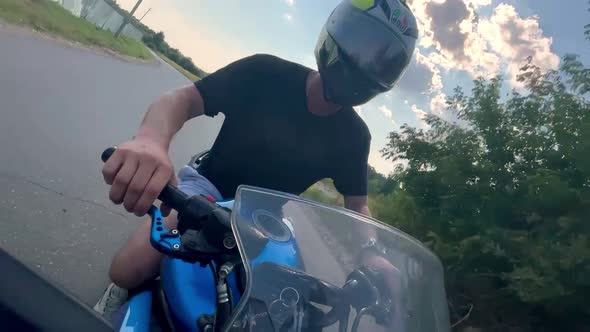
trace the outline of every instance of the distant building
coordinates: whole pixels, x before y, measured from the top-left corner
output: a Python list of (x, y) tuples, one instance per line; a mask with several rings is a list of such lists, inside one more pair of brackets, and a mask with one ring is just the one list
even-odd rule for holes
[[(114, 32), (118, 29), (123, 22), (124, 17), (127, 13), (118, 6), (115, 1), (111, 0), (52, 0), (57, 2), (76, 16), (84, 18), (100, 27), (100, 28)], [(137, 40), (141, 40), (143, 36), (141, 30), (136, 27), (130, 22), (125, 28), (122, 33), (126, 36)]]

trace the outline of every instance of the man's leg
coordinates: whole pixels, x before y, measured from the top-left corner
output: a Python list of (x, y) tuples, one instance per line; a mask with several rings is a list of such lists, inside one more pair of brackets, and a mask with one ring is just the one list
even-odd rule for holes
[[(122, 248), (117, 252), (112, 261), (109, 272), (109, 277), (112, 282), (108, 287), (101, 298), (93, 308), (102, 315), (109, 315), (120, 307), (127, 299), (130, 290), (135, 289), (156, 278), (159, 274), (160, 265), (163, 255), (152, 247), (150, 243), (151, 223), (151, 219), (148, 218), (142, 222)], [(177, 220), (176, 212), (172, 211), (169, 217), (165, 218), (165, 225), (169, 228), (176, 228)]]
[[(103, 315), (112, 313), (127, 300), (128, 289), (134, 289), (155, 278), (159, 275), (160, 265), (163, 255), (151, 246), (150, 241), (151, 223), (149, 219), (140, 224), (138, 228), (132, 235), (128, 241), (118, 252), (113, 259), (109, 272), (109, 276), (113, 284), (109, 285), (103, 296), (95, 306), (95, 310)], [(216, 200), (221, 200), (222, 196), (213, 184), (191, 167), (185, 166), (180, 170), (178, 188), (190, 196), (203, 194), (213, 196)], [(164, 223), (169, 229), (176, 228), (177, 222), (177, 213), (173, 210), (169, 217), (165, 218)]]

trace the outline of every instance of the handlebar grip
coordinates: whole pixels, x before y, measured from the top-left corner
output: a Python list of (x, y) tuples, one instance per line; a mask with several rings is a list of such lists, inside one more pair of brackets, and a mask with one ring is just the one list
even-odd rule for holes
[[(157, 198), (164, 203), (169, 207), (178, 211), (184, 207), (189, 197), (183, 192), (176, 187), (169, 184), (167, 184), (163, 189)], [(102, 162), (105, 162), (111, 157), (116, 150), (116, 147), (110, 147), (105, 149), (101, 155)]]
[(176, 187), (169, 184), (167, 184), (157, 198), (164, 203), (169, 207), (177, 211), (182, 211), (186, 204), (189, 198), (187, 195)]
[(101, 160), (106, 163), (109, 158), (110, 160), (110, 158), (115, 151), (116, 151), (116, 147), (110, 147), (106, 149), (105, 149), (101, 155)]

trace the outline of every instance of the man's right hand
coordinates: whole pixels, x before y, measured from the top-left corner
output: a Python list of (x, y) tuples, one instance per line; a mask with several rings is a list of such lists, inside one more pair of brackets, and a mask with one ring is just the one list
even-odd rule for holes
[(138, 216), (144, 216), (168, 182), (175, 180), (174, 171), (167, 150), (155, 140), (145, 137), (138, 137), (119, 146), (110, 158), (104, 165), (102, 172), (106, 183), (111, 185), (109, 198), (117, 205), (122, 203), (127, 211)]

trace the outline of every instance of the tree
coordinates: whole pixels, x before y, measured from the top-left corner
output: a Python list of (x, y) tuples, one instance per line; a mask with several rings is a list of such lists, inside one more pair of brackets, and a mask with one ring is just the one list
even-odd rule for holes
[(201, 78), (206, 76), (207, 74), (193, 63), (192, 59), (183, 55), (178, 49), (172, 48), (169, 46), (165, 40), (165, 36), (163, 32), (156, 33), (150, 30), (144, 32), (143, 42), (149, 47), (161, 53), (176, 63), (183, 68)]
[(398, 184), (395, 179), (391, 175), (385, 176), (377, 172), (375, 168), (369, 165), (368, 170), (368, 191), (369, 195), (379, 195), (391, 193), (395, 191), (398, 186)]
[(500, 94), (502, 83), (500, 78), (475, 80), (470, 95), (458, 88), (447, 102), (448, 112), (454, 112), (463, 124), (451, 123), (435, 116), (426, 118), (430, 128), (426, 130), (403, 126), (400, 133), (391, 132), (382, 155), (393, 161), (406, 160), (407, 166), (398, 169), (391, 177), (399, 186), (394, 192), (376, 197), (371, 209), (377, 217), (417, 237), (433, 249), (442, 259), (446, 269), (447, 289), (452, 312), (459, 317), (472, 307), (469, 322), (488, 331), (521, 331), (590, 330), (590, 311), (584, 295), (590, 293), (590, 224), (586, 219), (590, 212), (590, 103), (587, 98), (590, 87), (590, 70), (583, 65), (575, 55), (564, 56), (560, 70), (544, 73), (530, 61), (523, 67), (518, 79), (526, 86), (526, 93), (513, 92), (504, 101)]

